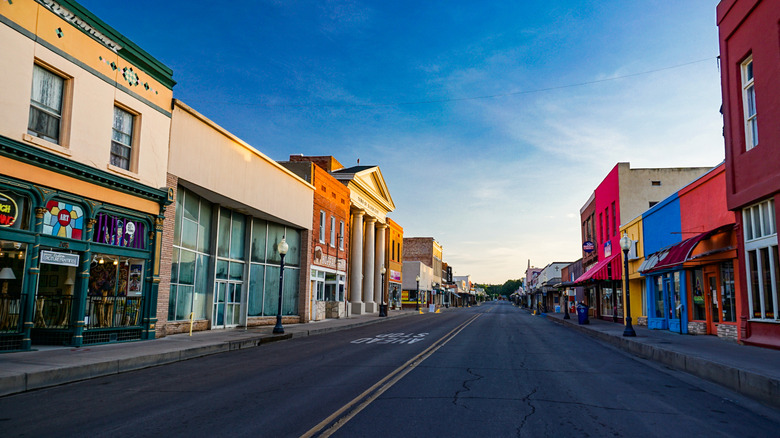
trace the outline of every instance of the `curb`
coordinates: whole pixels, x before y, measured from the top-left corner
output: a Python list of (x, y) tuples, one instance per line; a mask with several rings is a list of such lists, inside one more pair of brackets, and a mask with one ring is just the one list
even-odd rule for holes
[(637, 357), (654, 361), (672, 368), (712, 382), (776, 408), (780, 406), (780, 380), (770, 377), (743, 370), (711, 360), (693, 356), (637, 341), (631, 338), (618, 337), (594, 330), (590, 330), (575, 323), (554, 318), (546, 318), (547, 320), (560, 325), (569, 327), (598, 340), (616, 347)]
[(126, 358), (105, 360), (87, 364), (17, 374), (0, 377), (0, 397), (35, 390), (101, 377), (188, 360), (220, 353), (256, 347), (273, 342), (322, 334), (374, 324), (411, 315), (416, 315), (416, 313), (402, 313), (397, 315), (362, 321), (335, 327), (325, 327), (278, 335), (268, 334), (259, 334), (246, 339), (221, 341), (212, 344), (159, 353), (155, 353)]

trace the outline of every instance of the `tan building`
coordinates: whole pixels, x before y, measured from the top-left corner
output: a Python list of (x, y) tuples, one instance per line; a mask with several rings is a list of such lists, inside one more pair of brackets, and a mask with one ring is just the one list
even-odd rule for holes
[[(167, 184), (176, 201), (169, 209), (168, 215), (174, 221), (166, 221), (163, 267), (158, 312), (162, 335), (189, 330), (191, 321), (197, 330), (273, 324), (278, 313), (280, 287), (283, 323), (307, 322), (310, 314), (309, 275), (311, 264), (310, 230), (312, 225), (313, 186), (182, 102), (174, 100)], [(277, 247), (283, 239), (290, 247), (284, 258), (283, 283), (280, 283), (283, 259)]]
[(403, 286), (403, 228), (388, 216), (387, 221), (388, 229), (385, 255), (387, 262), (386, 288), (387, 292), (386, 303), (389, 303), (390, 308), (401, 309), (401, 302)]
[(73, 1), (0, 1), (0, 170), (0, 266), (4, 283), (0, 297), (0, 350), (21, 350), (44, 344), (73, 346), (154, 338), (156, 326), (154, 307), (157, 298), (162, 225), (169, 198), (165, 188), (173, 81), (171, 70)]
[(349, 240), (350, 244), (349, 261), (350, 267), (348, 283), (348, 293), (352, 314), (375, 313), (379, 311), (379, 304), (383, 302), (381, 282), (381, 269), (386, 266), (385, 257), (385, 250), (387, 223), (387, 214), (394, 210), (395, 206), (378, 166), (355, 166), (331, 171), (333, 176), (347, 186), (350, 190), (351, 215)]

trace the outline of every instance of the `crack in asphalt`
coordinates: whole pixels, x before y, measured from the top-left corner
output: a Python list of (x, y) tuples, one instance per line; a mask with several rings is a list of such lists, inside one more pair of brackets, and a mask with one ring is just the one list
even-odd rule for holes
[(473, 382), (475, 382), (484, 378), (485, 377), (474, 372), (471, 368), (467, 368), (466, 370), (470, 375), (475, 377), (475, 378), (464, 380), (462, 384), (462, 388), (455, 393), (452, 401), (453, 405), (458, 406), (458, 403), (461, 393), (469, 391), (472, 389), (468, 385)]
[(524, 416), (521, 420), (520, 424), (516, 430), (516, 436), (521, 437), (522, 435), (522, 431), (529, 417), (536, 413), (536, 409), (531, 402), (530, 398), (537, 392), (537, 388), (534, 388), (531, 392), (522, 398), (522, 401), (526, 401), (530, 409), (530, 412)]

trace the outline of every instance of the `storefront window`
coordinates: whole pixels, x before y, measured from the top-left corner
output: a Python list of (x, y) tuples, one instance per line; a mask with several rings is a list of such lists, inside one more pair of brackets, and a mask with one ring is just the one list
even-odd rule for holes
[(25, 274), (25, 266), (27, 245), (22, 243), (10, 241), (0, 241), (0, 332), (16, 332), (20, 330), (21, 293)]
[(735, 297), (733, 263), (732, 261), (728, 261), (721, 264), (721, 272), (722, 292), (721, 296), (722, 322), (736, 322), (736, 316)]
[(673, 311), (673, 319), (680, 319), (682, 309), (681, 305), (680, 296), (681, 287), (680, 280), (680, 272), (679, 271), (672, 273), (672, 291), (670, 291), (671, 295), (671, 308)]
[(263, 306), (264, 302), (263, 298), (264, 294), (265, 274), (265, 266), (260, 264), (252, 263), (250, 267), (250, 277), (248, 299), (248, 316), (263, 316)]
[(52, 200), (47, 203), (43, 221), (43, 234), (80, 240), (83, 238), (84, 214), (82, 207), (74, 204), (62, 201)]
[(605, 288), (607, 287), (601, 289), (601, 312), (602, 316), (607, 316), (612, 317), (614, 309), (613, 306), (613, 292), (612, 288)]
[(24, 230), (29, 229), (30, 207), (30, 202), (28, 197), (8, 192), (0, 192), (0, 228)]
[[(102, 328), (135, 326), (140, 325), (143, 300), (143, 281), (145, 266), (145, 260), (127, 258), (105, 254), (94, 254), (90, 267), (87, 307), (84, 320), (87, 328)], [(38, 294), (42, 294), (39, 286)]]
[(248, 316), (276, 316), (278, 307), (279, 283), (279, 273), (281, 258), (277, 250), (277, 245), (284, 237), (288, 245), (288, 251), (285, 257), (285, 272), (283, 296), (283, 315), (296, 315), (298, 311), (299, 286), (298, 282), (300, 273), (298, 268), (300, 256), (300, 235), (299, 231), (277, 224), (258, 219), (252, 219), (251, 260), (248, 296)]
[[(194, 319), (206, 319), (208, 288), (208, 268), (210, 257), (210, 232), (212, 220), (212, 205), (186, 189), (179, 187), (177, 195), (177, 204), (174, 230), (174, 245), (172, 257), (171, 284), (169, 300), (168, 321), (189, 320), (191, 312)], [(228, 270), (225, 266), (225, 276)]]
[(661, 275), (655, 277), (654, 299), (655, 303), (655, 309), (654, 316), (657, 318), (663, 318), (665, 313), (665, 306), (663, 294), (663, 280)]
[(777, 246), (778, 246), (774, 202), (770, 199), (743, 209), (743, 223), (745, 230), (746, 268), (748, 275), (748, 296), (750, 313), (753, 319), (780, 320), (780, 279), (780, 267)]
[(99, 213), (96, 217), (95, 230), (93, 241), (110, 245), (138, 249), (146, 249), (146, 226), (144, 222), (104, 213)]
[(702, 269), (695, 269), (692, 273), (693, 280), (692, 297), (693, 320), (706, 320), (706, 311), (704, 289), (703, 290), (704, 284), (703, 273)]
[(253, 219), (252, 230), (251, 260), (253, 263), (261, 263), (265, 262), (267, 228), (268, 224), (266, 221), (259, 219)]

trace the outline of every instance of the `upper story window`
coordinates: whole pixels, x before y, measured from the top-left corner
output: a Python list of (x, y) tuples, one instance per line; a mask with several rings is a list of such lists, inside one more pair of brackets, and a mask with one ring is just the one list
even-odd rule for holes
[(335, 217), (331, 216), (330, 225), (330, 245), (331, 247), (335, 247), (336, 235), (336, 222)]
[(65, 88), (65, 79), (58, 75), (36, 64), (33, 67), (33, 79), (28, 127), (29, 134), (57, 144), (61, 142), (62, 111)]
[(340, 221), (339, 230), (339, 248), (340, 250), (344, 250), (344, 241), (345, 225), (343, 221)]
[(319, 232), (319, 242), (321, 243), (325, 243), (326, 227), (326, 214), (324, 211), (320, 211)]
[(757, 120), (754, 83), (752, 54), (741, 65), (742, 88), (746, 139), (746, 151), (758, 145), (757, 126)]
[(133, 145), (133, 135), (134, 115), (127, 111), (115, 106), (114, 112), (110, 160), (111, 165), (130, 171)]

